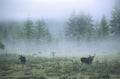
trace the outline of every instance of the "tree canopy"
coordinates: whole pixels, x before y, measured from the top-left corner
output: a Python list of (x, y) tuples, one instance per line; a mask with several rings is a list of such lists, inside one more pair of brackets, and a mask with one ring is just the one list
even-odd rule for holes
[(92, 37), (93, 28), (92, 17), (88, 14), (89, 15), (82, 13), (79, 15), (72, 15), (69, 19), (67, 23), (67, 25), (68, 25), (66, 29), (65, 36), (70, 39), (80, 40), (81, 39), (85, 38), (90, 39), (91, 35)]
[(111, 28), (112, 28), (112, 32), (113, 32), (115, 36), (120, 36), (120, 0), (116, 0), (116, 5), (115, 3), (114, 9), (112, 13), (112, 18), (110, 22)]

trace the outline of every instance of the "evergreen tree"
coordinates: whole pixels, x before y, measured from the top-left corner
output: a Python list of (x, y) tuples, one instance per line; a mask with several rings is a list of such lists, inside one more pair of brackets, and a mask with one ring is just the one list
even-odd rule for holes
[(38, 20), (36, 23), (36, 32), (37, 32), (36, 36), (38, 40), (45, 40), (50, 41), (51, 40), (51, 36), (49, 32), (48, 28), (47, 28), (45, 23), (44, 20)]
[(86, 38), (86, 39), (90, 39), (92, 35), (93, 29), (92, 25), (93, 27), (92, 21), (92, 17), (89, 15), (87, 15), (83, 13), (82, 15), (82, 13), (79, 15), (75, 15), (75, 14), (71, 16), (71, 17), (67, 23), (68, 27), (66, 28), (65, 35), (67, 38), (72, 39), (78, 40)]
[(120, 0), (116, 0), (116, 3), (114, 9), (112, 13), (112, 18), (110, 22), (111, 27), (112, 29), (112, 33), (114, 33), (114, 35), (119, 36), (120, 36)]
[(28, 19), (25, 23), (25, 36), (27, 39), (31, 39), (33, 36), (33, 24), (32, 20)]
[(100, 24), (97, 20), (94, 26), (95, 27), (94, 34), (94, 39), (97, 40), (100, 38), (100, 29), (99, 31)]
[(7, 40), (8, 38), (8, 28), (6, 24), (4, 23), (0, 23), (0, 39), (2, 39)]
[(109, 35), (109, 27), (105, 16), (102, 16), (101, 23), (100, 24), (99, 33), (100, 37), (105, 37)]
[(15, 41), (16, 40), (24, 39), (24, 36), (25, 32), (24, 34), (25, 31), (22, 24), (17, 23), (13, 28), (14, 28), (12, 35), (12, 39), (13, 37)]

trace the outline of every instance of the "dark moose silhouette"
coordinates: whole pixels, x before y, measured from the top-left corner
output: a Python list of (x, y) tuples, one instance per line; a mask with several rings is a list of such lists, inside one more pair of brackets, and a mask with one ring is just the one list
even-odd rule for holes
[(91, 64), (94, 59), (95, 55), (93, 56), (89, 55), (89, 57), (83, 57), (80, 59), (82, 63), (87, 64)]

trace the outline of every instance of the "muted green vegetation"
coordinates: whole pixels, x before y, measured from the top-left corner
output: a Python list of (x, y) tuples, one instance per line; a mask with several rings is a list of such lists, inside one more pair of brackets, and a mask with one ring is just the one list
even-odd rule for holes
[[(48, 20), (39, 19), (37, 20), (33, 20), (29, 18), (27, 20), (23, 21), (1, 21), (0, 24), (0, 40), (4, 41), (8, 41), (9, 38), (9, 41), (14, 41), (22, 39), (23, 41), (28, 40), (33, 40), (39, 42), (49, 42), (53, 41), (55, 42), (57, 40), (61, 40), (61, 37), (65, 37), (62, 39), (67, 39), (68, 42), (68, 40), (79, 41), (83, 40), (86, 41), (94, 41), (99, 39), (103, 39), (110, 38), (119, 37), (120, 33), (120, 6), (119, 8), (120, 3), (119, 0), (116, 0), (116, 3), (111, 14), (112, 18), (111, 16), (108, 20), (106, 17), (106, 15), (104, 15), (98, 20), (94, 20), (92, 16), (93, 15), (87, 14), (89, 13), (80, 12), (79, 14), (75, 13), (73, 13), (67, 21), (64, 21), (63, 26), (64, 26), (64, 30), (59, 33), (57, 37), (51, 34), (50, 29), (47, 27), (51, 25), (51, 23), (47, 23)], [(56, 27), (60, 24), (56, 25)], [(65, 22), (65, 26), (64, 24)]]
[[(109, 58), (109, 56), (104, 57), (100, 58), (95, 58), (95, 59), (92, 64), (88, 65), (82, 64), (81, 65), (80, 58), (72, 57), (74, 58), (62, 57), (53, 57), (55, 58), (40, 57), (26, 56), (27, 62), (22, 69), (21, 63), (20, 65), (18, 59), (19, 56), (16, 54), (10, 54), (4, 55), (6, 54), (1, 54), (0, 57), (0, 64), (1, 62), (0, 69), (0, 78), (3, 79), (118, 79), (120, 78), (119, 74), (120, 76), (120, 56), (115, 56), (115, 58)], [(105, 75), (103, 76), (109, 75), (109, 78), (104, 78), (106, 77), (101, 78), (99, 77), (103, 75)]]

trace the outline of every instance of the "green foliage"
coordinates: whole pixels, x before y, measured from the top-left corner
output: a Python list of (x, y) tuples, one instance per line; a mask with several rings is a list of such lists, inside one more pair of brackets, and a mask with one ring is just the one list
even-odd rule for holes
[(31, 39), (33, 36), (33, 24), (32, 20), (28, 19), (25, 23), (25, 35), (27, 39)]
[(23, 25), (19, 24), (18, 24), (13, 27), (14, 29), (11, 35), (12, 38), (14, 39), (10, 39), (15, 41), (26, 38), (28, 37), (25, 35), (25, 31)]
[(99, 30), (98, 28), (99, 35), (101, 38), (106, 37), (109, 35), (109, 28), (105, 15), (104, 17), (103, 15), (101, 20)]
[(5, 49), (5, 45), (0, 41), (0, 49), (4, 50)]
[(75, 15), (71, 16), (71, 17), (67, 23), (68, 27), (66, 28), (65, 35), (67, 37), (70, 39), (74, 38), (72, 39), (76, 40), (79, 40), (85, 38), (90, 39), (90, 37), (92, 37), (93, 29), (92, 25), (93, 27), (92, 21), (92, 17), (89, 15), (83, 14), (79, 14), (81, 15)]
[(110, 22), (111, 27), (112, 31), (112, 34), (113, 32), (115, 36), (119, 36), (120, 34), (120, 1), (118, 0), (116, 0), (116, 3), (114, 9), (112, 13), (112, 18)]
[(28, 39), (37, 39), (39, 41), (44, 41), (42, 40), (47, 41), (51, 41), (51, 35), (47, 27), (46, 26), (45, 22), (43, 21), (45, 20), (37, 20), (35, 23), (35, 25), (32, 20), (27, 20), (25, 23), (25, 31), (24, 29), (25, 33), (25, 37)]
[(36, 23), (36, 33), (37, 31), (36, 36), (38, 40), (45, 40), (50, 41), (51, 39), (51, 35), (47, 27), (46, 28), (46, 24), (45, 24), (44, 20), (38, 20)]
[(100, 23), (97, 21), (94, 26), (95, 27), (94, 34), (94, 39), (97, 40), (100, 38), (100, 30), (99, 26), (100, 28)]
[(2, 22), (4, 23), (0, 22), (0, 39), (3, 39), (7, 40), (8, 38), (8, 26), (7, 28), (6, 23)]

